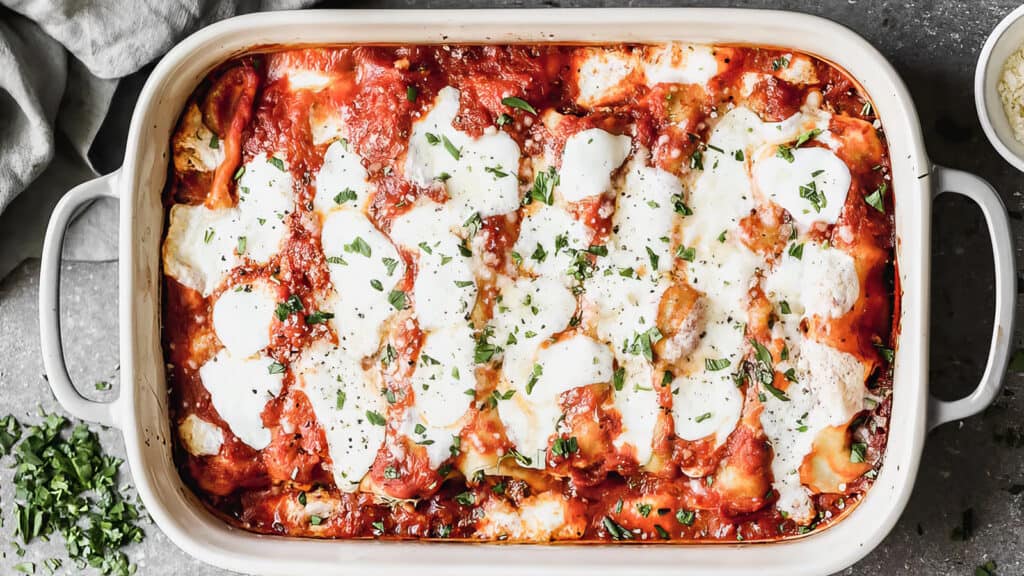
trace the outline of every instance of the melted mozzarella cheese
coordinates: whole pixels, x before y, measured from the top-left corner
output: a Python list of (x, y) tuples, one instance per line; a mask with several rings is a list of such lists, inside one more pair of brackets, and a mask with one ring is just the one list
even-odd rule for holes
[(634, 158), (626, 175), (623, 188), (617, 196), (616, 209), (613, 216), (614, 242), (613, 261), (617, 266), (651, 270), (656, 260), (657, 268), (651, 272), (665, 272), (673, 268), (673, 231), (677, 219), (673, 210), (673, 197), (682, 195), (682, 186), (680, 180), (670, 173), (655, 167), (646, 166), (647, 153), (639, 153)]
[(647, 85), (652, 86), (663, 83), (678, 84), (704, 84), (718, 73), (718, 64), (711, 46), (693, 45), (686, 45), (675, 43), (670, 43), (652, 53), (643, 66), (646, 77)]
[(578, 51), (575, 56), (580, 60), (576, 68), (576, 80), (578, 91), (576, 102), (584, 107), (606, 106), (620, 101), (627, 93), (629, 86), (627, 80), (633, 73), (638, 64), (637, 59), (633, 54), (622, 50), (613, 50), (598, 48), (586, 48)]
[(477, 295), (477, 288), (470, 259), (462, 255), (459, 249), (462, 240), (452, 232), (455, 226), (452, 218), (453, 214), (449, 206), (426, 201), (394, 220), (390, 234), (394, 240), (418, 254), (416, 279), (413, 290), (416, 314), (422, 330), (440, 329), (464, 322), (473, 308)]
[[(533, 203), (537, 207), (530, 211), (522, 221), (519, 235), (513, 249), (522, 259), (522, 268), (536, 275), (562, 279), (568, 281), (568, 271), (573, 260), (571, 250), (581, 250), (587, 247), (589, 234), (586, 227), (562, 208), (541, 203)], [(560, 241), (565, 243), (565, 247), (560, 247)]]
[(318, 341), (307, 349), (297, 364), (297, 382), (309, 400), (317, 420), (325, 435), (331, 459), (331, 471), (338, 488), (346, 492), (355, 491), (371, 466), (385, 437), (385, 427), (371, 421), (369, 414), (385, 415), (387, 408), (380, 391), (382, 384), (379, 376), (374, 370), (363, 370), (360, 361), (325, 341)]
[(202, 205), (177, 204), (171, 207), (167, 236), (163, 249), (164, 268), (166, 273), (184, 285), (208, 295), (219, 285), (225, 273), (241, 263), (242, 256), (257, 263), (265, 263), (278, 251), (287, 231), (284, 217), (293, 210), (291, 175), (270, 163), (267, 157), (259, 157), (244, 165), (244, 172), (238, 182), (238, 203), (235, 207), (212, 210)]
[[(418, 361), (410, 382), (414, 397), (414, 404), (408, 411), (403, 429), (413, 440), (426, 446), (431, 466), (437, 468), (449, 456), (453, 437), (457, 436), (461, 427), (460, 421), (472, 401), (468, 391), (476, 390), (473, 331), (463, 323), (454, 326), (435, 330), (426, 335), (421, 348)], [(423, 432), (415, 433), (417, 423)]]
[(801, 484), (799, 469), (819, 433), (826, 427), (844, 425), (863, 409), (867, 390), (864, 383), (868, 373), (867, 367), (853, 356), (812, 340), (802, 339), (788, 342), (791, 358), (790, 363), (776, 367), (781, 370), (795, 363), (796, 382), (792, 382), (785, 392), (787, 401), (765, 393), (765, 405), (761, 415), (762, 426), (773, 447), (774, 456), (772, 461), (773, 485), (781, 494), (777, 506), (800, 524), (808, 523), (814, 519), (814, 509), (809, 490)]
[(520, 150), (514, 140), (502, 130), (475, 138), (455, 129), (452, 124), (459, 111), (459, 90), (449, 86), (439, 92), (430, 112), (413, 125), (405, 165), (405, 176), (418, 185), (428, 187), (439, 181), (444, 181), (450, 198), (449, 203), (458, 217), (464, 219), (476, 211), (483, 217), (507, 213), (515, 210), (519, 207), (518, 176)]
[(263, 426), (262, 413), (266, 403), (280, 393), (283, 380), (283, 373), (272, 374), (270, 370), (273, 360), (265, 355), (251, 358), (236, 358), (226, 350), (221, 350), (216, 356), (201, 366), (199, 372), (202, 383), (209, 393), (213, 404), (221, 418), (226, 422), (235, 436), (253, 448), (259, 450), (267, 446), (271, 440), (271, 433)]
[(194, 456), (200, 456), (217, 455), (224, 441), (224, 435), (220, 427), (193, 414), (189, 414), (179, 425), (178, 429), (179, 435), (187, 451)]
[[(819, 316), (824, 319), (836, 318), (844, 315), (852, 309), (860, 295), (860, 283), (853, 257), (839, 248), (827, 247), (815, 242), (804, 242), (801, 259), (794, 258), (788, 250), (784, 252), (775, 268), (765, 277), (764, 288), (766, 296), (776, 304), (785, 301), (793, 314), (799, 317)], [(783, 313), (783, 321), (789, 320)]]
[(624, 371), (623, 388), (614, 392), (614, 404), (621, 417), (622, 431), (613, 441), (616, 447), (631, 445), (636, 452), (637, 463), (643, 465), (650, 461), (653, 453), (653, 436), (660, 409), (657, 395), (654, 389), (656, 379), (651, 365), (640, 357), (620, 357), (620, 366)]
[(760, 158), (754, 163), (754, 177), (761, 193), (789, 212), (801, 230), (805, 230), (816, 222), (835, 223), (842, 212), (851, 183), (851, 174), (845, 163), (829, 149), (820, 147), (806, 147), (791, 150), (793, 160), (789, 161), (776, 155)]
[(309, 123), (313, 144), (317, 146), (336, 140), (344, 139), (348, 132), (342, 118), (341, 111), (335, 107), (313, 103), (310, 108)]
[(405, 265), (396, 248), (360, 211), (353, 209), (332, 211), (323, 222), (321, 246), (328, 259), (328, 267), (332, 283), (337, 294), (329, 303), (334, 315), (330, 322), (337, 334), (341, 348), (353, 356), (360, 357), (372, 354), (379, 348), (382, 325), (395, 310), (388, 299), (389, 293), (405, 275)]
[(562, 413), (559, 401), (559, 394), (577, 387), (610, 381), (612, 377), (612, 356), (607, 346), (583, 335), (575, 335), (536, 351), (531, 378), (521, 385), (512, 382), (510, 388), (516, 391), (511, 398), (498, 403), (499, 414), (505, 425), (507, 436), (519, 452), (530, 460), (527, 466), (543, 469), (545, 465), (545, 454), (550, 436), (555, 432), (555, 425)]
[(286, 72), (289, 90), (293, 91), (306, 90), (316, 92), (321, 90), (329, 86), (334, 78), (330, 75), (318, 70), (298, 68), (289, 68)]
[(270, 342), (270, 332), (276, 301), (274, 294), (263, 282), (244, 287), (240, 285), (221, 294), (213, 306), (212, 319), (214, 330), (218, 338), (233, 356), (240, 357), (252, 356), (267, 347)]
[(601, 194), (611, 187), (611, 173), (621, 165), (630, 152), (631, 140), (627, 135), (614, 135), (601, 129), (591, 128), (577, 133), (569, 137), (565, 143), (559, 175), (558, 189), (566, 202), (575, 202)]
[[(366, 171), (359, 156), (348, 149), (348, 144), (337, 139), (327, 149), (324, 155), (323, 164), (316, 177), (316, 194), (314, 198), (314, 208), (323, 215), (335, 209), (355, 207), (364, 207), (369, 199), (371, 190)], [(353, 192), (357, 198), (347, 199)], [(334, 199), (343, 200), (340, 204)]]

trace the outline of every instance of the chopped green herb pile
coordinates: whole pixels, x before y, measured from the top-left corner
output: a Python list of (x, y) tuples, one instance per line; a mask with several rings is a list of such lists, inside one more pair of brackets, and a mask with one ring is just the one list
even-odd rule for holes
[[(135, 573), (136, 567), (130, 563), (122, 548), (132, 542), (140, 542), (145, 536), (139, 525), (140, 512), (135, 504), (129, 503), (116, 484), (122, 460), (105, 454), (95, 433), (84, 424), (78, 424), (68, 432), (69, 420), (56, 414), (42, 414), (43, 420), (40, 424), (24, 428), (11, 414), (0, 419), (0, 455), (13, 454), (15, 461), (14, 487), (15, 491), (15, 535), (24, 546), (38, 539), (47, 540), (56, 532), (62, 536), (69, 556), (80, 572), (90, 566), (103, 575), (127, 576)], [(59, 568), (61, 560), (51, 559), (46, 562)]]

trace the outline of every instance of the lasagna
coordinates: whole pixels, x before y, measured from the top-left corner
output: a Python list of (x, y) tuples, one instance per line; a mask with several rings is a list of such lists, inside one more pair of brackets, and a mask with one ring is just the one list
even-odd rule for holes
[(238, 527), (261, 533), (324, 538), (445, 539), (534, 543), (551, 541), (722, 542), (779, 540), (814, 532), (840, 519), (861, 501), (882, 463), (890, 411), (896, 305), (892, 194), (885, 136), (867, 97), (845, 72), (810, 55), (776, 48), (669, 43), (653, 45), (416, 45), (308, 47), (245, 53), (210, 72), (186, 104), (172, 138), (163, 247), (163, 331), (176, 459), (183, 478), (212, 511)]

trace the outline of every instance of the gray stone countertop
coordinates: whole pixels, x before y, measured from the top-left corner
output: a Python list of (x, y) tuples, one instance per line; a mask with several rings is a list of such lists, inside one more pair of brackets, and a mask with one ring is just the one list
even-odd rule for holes
[[(998, 188), (1011, 213), (1017, 247), (1021, 246), (1024, 178), (997, 155), (984, 137), (974, 111), (972, 84), (975, 61), (988, 32), (1018, 3), (1011, 0), (963, 0), (905, 1), (843, 0), (819, 3), (790, 0), (588, 2), (579, 0), (527, 0), (466, 2), (458, 0), (360, 0), (336, 3), (338, 7), (437, 8), (470, 7), (680, 6), (687, 5), (771, 8), (812, 12), (843, 23), (876, 45), (900, 72), (916, 101), (930, 156), (938, 163), (979, 173)], [(1009, 374), (1000, 398), (983, 415), (945, 426), (929, 435), (914, 493), (898, 525), (874, 552), (842, 575), (968, 575), (988, 559), (997, 562), (999, 575), (1024, 575), (1024, 400), (1024, 376)], [(931, 361), (929, 375), (933, 392), (946, 399), (964, 395), (980, 377), (989, 340), (994, 297), (990, 246), (980, 212), (965, 200), (945, 196), (935, 204), (933, 243)], [(118, 369), (116, 263), (65, 263), (63, 270), (63, 311), (66, 353), (73, 376), (90, 395), (116, 395)], [(29, 260), (0, 283), (0, 414), (13, 413), (22, 419), (33, 420), (39, 408), (60, 411), (43, 378), (37, 321), (38, 261)], [(165, 538), (155, 525), (146, 524), (147, 539), (128, 551), (143, 575), (157, 576), (188, 573), (197, 576), (227, 574), (188, 557)], [(64, 556), (61, 542), (33, 543), (24, 559), (12, 553), (11, 470), (0, 466), (0, 501), (4, 521), (0, 533), (0, 573), (8, 574), (17, 562)], [(128, 113), (109, 119), (91, 156), (102, 171), (114, 170), (122, 160)], [(129, 111), (145, 77), (145, 71), (122, 82), (114, 107)], [(974, 531), (966, 541), (950, 538), (965, 510), (973, 511)], [(99, 431), (107, 451), (123, 455), (122, 440), (115, 430)], [(91, 384), (101, 379), (115, 382), (114, 390), (98, 394)], [(67, 564), (61, 573), (76, 573)]]

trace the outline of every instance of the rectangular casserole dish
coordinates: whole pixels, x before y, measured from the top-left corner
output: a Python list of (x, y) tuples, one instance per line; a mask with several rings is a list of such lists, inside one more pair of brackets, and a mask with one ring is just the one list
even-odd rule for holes
[[(906, 89), (887, 62), (862, 39), (830, 21), (794, 13), (714, 9), (649, 10), (357, 12), (328, 11), (261, 14), (232, 19), (200, 31), (171, 51), (154, 71), (136, 107), (123, 168), (75, 189), (57, 206), (48, 229), (40, 281), (40, 315), (44, 361), (55, 395), (75, 416), (122, 428), (137, 487), (154, 520), (175, 543), (199, 559), (235, 571), (290, 575), (305, 570), (342, 574), (368, 569), (397, 574), (425, 566), (459, 574), (507, 566), (519, 573), (592, 573), (596, 570), (693, 574), (744, 574), (754, 566), (770, 574), (817, 574), (834, 572), (853, 563), (877, 545), (895, 523), (909, 496), (928, 428), (981, 411), (995, 396), (1007, 361), (1015, 290), (1011, 243), (1005, 211), (997, 194), (984, 181), (965, 173), (932, 166), (926, 156), (915, 110)], [(163, 212), (159, 194), (165, 182), (169, 136), (185, 100), (208, 70), (229, 57), (256, 46), (349, 43), (655, 42), (668, 40), (782, 46), (814, 54), (846, 70), (871, 97), (888, 135), (896, 200), (896, 228), (900, 283), (900, 333), (895, 371), (893, 413), (887, 457), (873, 489), (848, 518), (829, 529), (798, 540), (758, 545), (707, 545), (626, 547), (504, 546), (347, 541), (312, 541), (253, 535), (230, 527), (212, 516), (182, 483), (172, 460), (160, 335), (160, 252)], [(952, 190), (976, 200), (990, 225), (996, 261), (996, 318), (989, 360), (980, 385), (968, 398), (950, 403), (929, 399), (927, 392), (927, 323), (931, 204), (933, 195)], [(111, 404), (92, 403), (78, 395), (68, 377), (60, 349), (58, 313), (59, 259), (65, 226), (80, 204), (103, 195), (120, 197), (121, 362), (124, 386), (120, 398)]]

